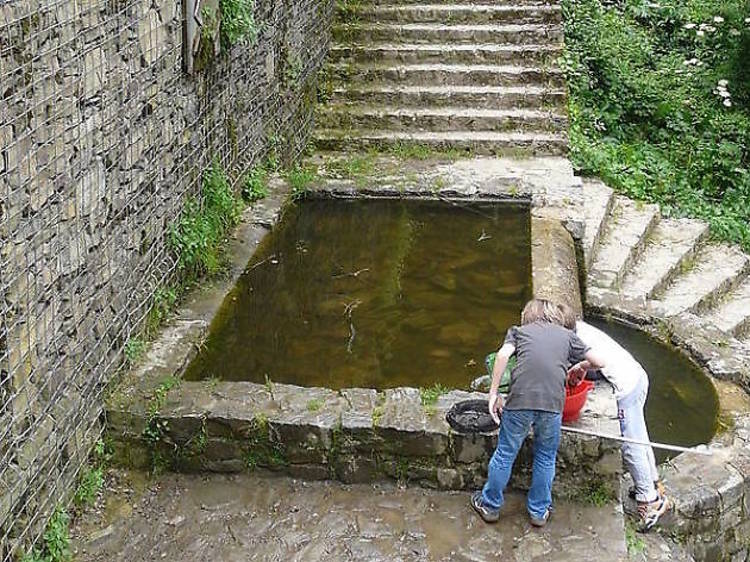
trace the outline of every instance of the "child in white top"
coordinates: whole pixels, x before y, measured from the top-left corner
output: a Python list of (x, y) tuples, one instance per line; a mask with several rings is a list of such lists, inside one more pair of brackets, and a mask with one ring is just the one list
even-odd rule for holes
[[(641, 441), (650, 441), (644, 414), (649, 384), (647, 373), (631, 354), (604, 332), (580, 320), (576, 320), (575, 314), (569, 307), (562, 305), (561, 309), (565, 318), (565, 326), (574, 331), (586, 345), (594, 348), (608, 359), (606, 366), (601, 369), (601, 373), (614, 387), (622, 436)], [(640, 531), (646, 531), (652, 528), (669, 508), (669, 502), (659, 481), (659, 476), (652, 447), (623, 442), (621, 449), (624, 463), (634, 482), (634, 490), (641, 522)], [(569, 373), (570, 378), (581, 379), (586, 375), (585, 371), (573, 368)]]

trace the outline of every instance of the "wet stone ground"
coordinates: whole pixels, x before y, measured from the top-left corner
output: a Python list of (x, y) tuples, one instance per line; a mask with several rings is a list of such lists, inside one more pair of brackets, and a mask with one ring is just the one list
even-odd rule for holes
[(141, 476), (116, 473), (116, 483), (97, 507), (79, 519), (73, 530), (77, 562), (133, 562), (167, 560), (171, 562), (310, 561), (497, 561), (618, 561), (626, 555), (622, 519), (615, 506), (598, 507), (561, 503), (545, 530), (534, 529), (528, 523), (522, 494), (510, 494), (499, 524), (485, 525), (468, 506), (468, 493), (450, 493), (385, 485), (345, 485), (334, 482), (307, 482), (269, 475), (168, 475), (148, 482)]

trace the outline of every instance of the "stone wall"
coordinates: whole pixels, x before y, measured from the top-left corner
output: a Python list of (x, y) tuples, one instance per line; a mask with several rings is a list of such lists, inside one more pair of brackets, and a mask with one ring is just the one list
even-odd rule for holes
[(0, 354), (0, 557), (4, 561), (15, 543), (34, 536), (57, 502), (63, 500), (100, 429), (101, 397), (123, 357), (123, 345), (137, 332), (151, 305), (155, 289), (175, 273), (176, 262), (165, 240), (187, 197), (199, 193), (201, 174), (214, 158), (236, 179), (270, 150), (291, 161), (307, 143), (316, 91), (316, 74), (328, 50), (332, 2), (325, 0), (257, 0), (253, 8), (257, 39), (243, 41), (209, 59), (191, 76), (183, 72), (183, 3), (178, 0), (13, 0), (0, 3)]

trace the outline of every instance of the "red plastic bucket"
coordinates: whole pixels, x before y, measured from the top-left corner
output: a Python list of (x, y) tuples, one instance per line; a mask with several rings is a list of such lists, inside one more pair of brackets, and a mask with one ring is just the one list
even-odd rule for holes
[(562, 417), (562, 422), (569, 422), (577, 420), (586, 401), (588, 393), (594, 388), (595, 384), (591, 381), (583, 380), (580, 384), (574, 387), (570, 387), (566, 385), (566, 393), (564, 407)]

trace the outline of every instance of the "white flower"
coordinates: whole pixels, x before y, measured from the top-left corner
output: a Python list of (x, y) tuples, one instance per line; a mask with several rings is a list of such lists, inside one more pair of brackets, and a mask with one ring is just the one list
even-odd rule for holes
[(697, 26), (696, 25), (695, 23), (688, 23), (684, 25), (683, 28), (688, 30), (693, 29)]
[(744, 21), (746, 24), (750, 24), (750, 17), (746, 18), (745, 17)]
[(723, 101), (723, 105), (726, 107), (731, 107), (732, 105), (732, 104), (731, 100), (727, 99), (724, 99)]
[(694, 64), (696, 64), (696, 66), (702, 66), (703, 64), (703, 62), (702, 61), (698, 61)]
[(696, 32), (697, 36), (701, 37), (705, 35), (705, 32), (703, 30), (699, 30)]
[(730, 29), (729, 34), (734, 37), (737, 37), (741, 35), (741, 33), (739, 30), (732, 28), (734, 29)]
[(722, 79), (718, 81), (718, 86), (725, 88), (728, 84), (728, 80), (724, 79)]
[(713, 19), (714, 22), (719, 24), (724, 22), (725, 21), (723, 17), (719, 16), (715, 16)]
[(718, 95), (723, 98), (730, 98), (731, 96), (731, 94), (726, 90), (718, 90)]

